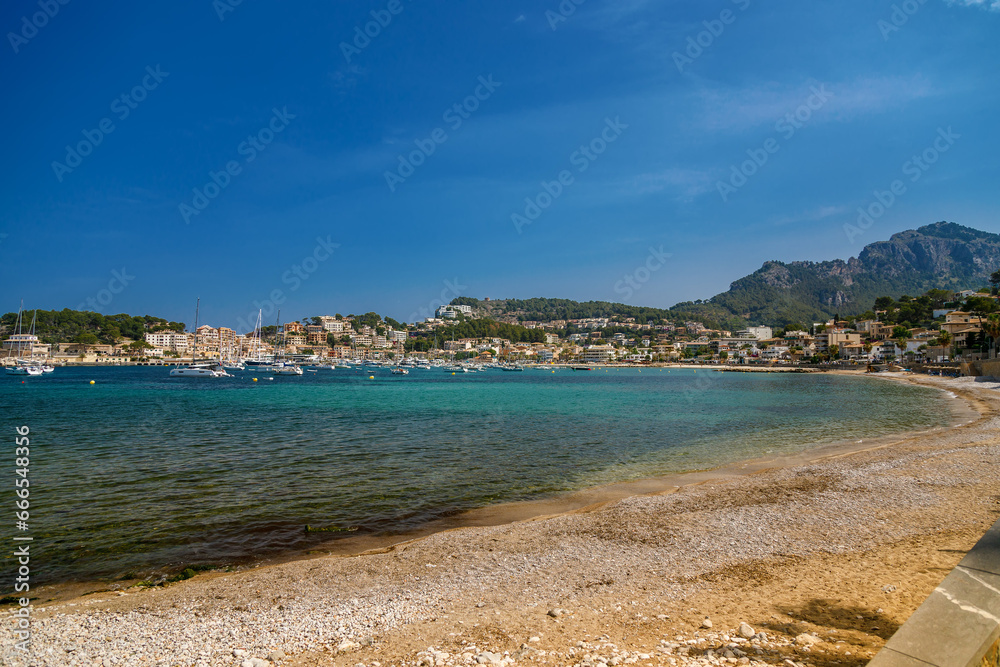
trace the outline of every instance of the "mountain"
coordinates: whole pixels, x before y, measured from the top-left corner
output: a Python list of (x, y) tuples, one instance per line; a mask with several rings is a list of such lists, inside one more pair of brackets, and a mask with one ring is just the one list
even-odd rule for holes
[(709, 302), (751, 323), (783, 324), (793, 321), (820, 321), (837, 314), (844, 316), (859, 314), (871, 308), (877, 296), (919, 295), (933, 288), (952, 290), (975, 289), (989, 284), (989, 275), (1000, 268), (1000, 236), (948, 222), (937, 223), (895, 234), (888, 240), (866, 245), (856, 258), (818, 262), (799, 261), (787, 263), (769, 260), (757, 271), (732, 283), (729, 290), (712, 298)]
[(509, 321), (566, 319), (619, 316), (634, 317), (640, 322), (661, 319), (671, 321), (701, 321), (711, 328), (737, 329), (750, 324), (784, 325), (790, 323), (824, 321), (836, 315), (847, 316), (860, 314), (872, 308), (877, 296), (917, 296), (933, 289), (956, 291), (981, 288), (989, 284), (989, 275), (1000, 268), (1000, 236), (949, 222), (940, 222), (895, 234), (890, 239), (866, 245), (856, 258), (820, 262), (802, 261), (784, 262), (768, 261), (757, 271), (732, 283), (729, 290), (708, 300), (678, 303), (668, 310), (599, 301), (579, 302), (563, 299), (510, 299), (488, 302), (466, 297), (457, 298), (451, 303), (470, 305), (488, 317)]

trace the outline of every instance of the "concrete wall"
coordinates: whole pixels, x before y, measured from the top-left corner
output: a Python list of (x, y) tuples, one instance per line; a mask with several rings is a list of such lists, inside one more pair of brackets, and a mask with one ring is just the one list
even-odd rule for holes
[(939, 667), (1000, 667), (1000, 571), (1000, 521), (999, 519), (965, 557), (893, 636), (870, 663), (868, 667), (911, 667), (932, 665)]

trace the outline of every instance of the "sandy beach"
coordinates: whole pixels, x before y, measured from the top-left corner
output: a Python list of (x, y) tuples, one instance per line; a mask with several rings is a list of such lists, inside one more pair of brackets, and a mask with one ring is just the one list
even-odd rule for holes
[(1000, 515), (998, 383), (897, 375), (888, 379), (939, 387), (954, 394), (956, 425), (951, 428), (824, 448), (792, 459), (751, 461), (727, 469), (593, 490), (573, 497), (487, 509), (396, 544), (341, 543), (341, 552), (369, 548), (363, 553), (329, 555), (226, 574), (211, 573), (164, 587), (102, 592), (34, 607), (33, 651), (27, 658), (13, 649), (12, 632), (6, 631), (0, 663), (12, 665), (243, 665), (350, 666), (503, 664), (576, 665), (798, 664), (863, 666)]

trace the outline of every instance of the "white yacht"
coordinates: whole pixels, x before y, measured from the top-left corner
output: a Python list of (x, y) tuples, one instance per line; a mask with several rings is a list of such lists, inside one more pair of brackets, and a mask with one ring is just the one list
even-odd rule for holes
[(216, 361), (203, 361), (191, 363), (185, 366), (172, 369), (169, 374), (170, 377), (230, 377), (220, 362)]
[(20, 376), (41, 376), (43, 373), (42, 366), (34, 363), (26, 362), (23, 360), (18, 360), (17, 364), (14, 366), (6, 368), (6, 374)]
[(186, 365), (171, 369), (169, 373), (169, 377), (192, 378), (204, 378), (231, 377), (226, 371), (220, 360), (211, 360), (197, 361), (198, 327), (198, 323), (200, 304), (200, 297), (196, 305), (196, 318), (194, 330), (194, 344), (192, 352), (192, 363)]
[(301, 376), (304, 372), (300, 366), (287, 362), (278, 362), (272, 366), (272, 373), (276, 375), (292, 375)]

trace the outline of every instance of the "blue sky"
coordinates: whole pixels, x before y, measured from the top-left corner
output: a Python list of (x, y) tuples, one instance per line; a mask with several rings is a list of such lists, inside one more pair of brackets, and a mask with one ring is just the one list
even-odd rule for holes
[[(203, 322), (238, 327), (280, 300), (283, 319), (373, 310), (403, 320), (424, 313), (441, 297), (557, 297), (610, 300), (661, 307), (714, 295), (767, 260), (846, 258), (898, 231), (944, 219), (1000, 233), (996, 64), (1000, 59), (1000, 4), (994, 0), (823, 1), (761, 0), (675, 1), (621, 0), (431, 3), (408, 0), (280, 3), (261, 0), (124, 3), (97, 8), (79, 0), (16, 1), (0, 9), (5, 145), (0, 171), (0, 282), (7, 312), (23, 297), (27, 308), (86, 308), (111, 313), (153, 314), (189, 322), (196, 297), (201, 297)], [(849, 227), (895, 180), (905, 187), (865, 229)]]

